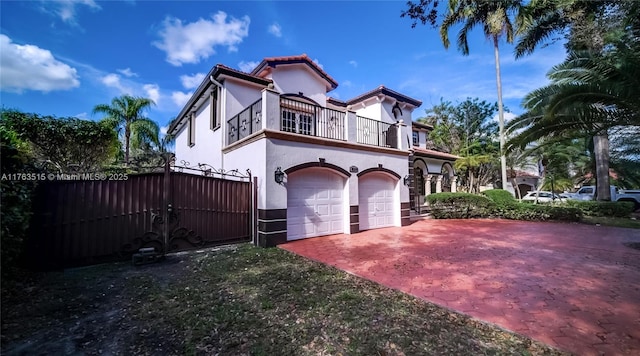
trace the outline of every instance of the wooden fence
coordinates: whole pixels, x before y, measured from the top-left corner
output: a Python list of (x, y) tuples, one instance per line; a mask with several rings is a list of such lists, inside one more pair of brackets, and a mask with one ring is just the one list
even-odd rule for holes
[(208, 176), (168, 171), (164, 173), (152, 173), (127, 176), (127, 180), (99, 180), (53, 181), (44, 182), (37, 188), (27, 253), (28, 263), (43, 268), (54, 268), (90, 264), (127, 258), (141, 247), (155, 247), (157, 251), (169, 252), (233, 242), (249, 241), (252, 237), (253, 203), (253, 185), (249, 176), (244, 179), (226, 179)]

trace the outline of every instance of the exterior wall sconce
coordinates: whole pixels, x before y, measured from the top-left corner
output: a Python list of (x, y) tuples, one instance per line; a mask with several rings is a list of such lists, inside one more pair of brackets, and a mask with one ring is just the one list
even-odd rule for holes
[(278, 184), (282, 184), (284, 180), (285, 173), (281, 170), (281, 167), (277, 167), (277, 168), (274, 173), (274, 178), (276, 183)]
[(403, 178), (403, 182), (405, 186), (409, 186), (410, 180), (408, 175), (407, 175)]

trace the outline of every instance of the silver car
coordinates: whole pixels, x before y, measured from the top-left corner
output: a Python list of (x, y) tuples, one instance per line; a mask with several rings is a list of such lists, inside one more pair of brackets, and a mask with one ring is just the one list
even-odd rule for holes
[(565, 202), (566, 198), (560, 196), (560, 195), (547, 191), (539, 191), (541, 192), (533, 191), (529, 191), (522, 199), (522, 201), (536, 201), (536, 193), (537, 195), (537, 201), (541, 203), (560, 202)]

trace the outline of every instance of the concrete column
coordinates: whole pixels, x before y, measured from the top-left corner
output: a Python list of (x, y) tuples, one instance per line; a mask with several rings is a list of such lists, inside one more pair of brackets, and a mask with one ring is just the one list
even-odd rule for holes
[(436, 193), (441, 193), (442, 191), (442, 180), (443, 176), (442, 175), (438, 175), (436, 178)]
[(272, 89), (266, 88), (262, 90), (262, 119), (261, 117), (262, 125), (262, 129), (269, 129), (277, 131), (281, 130), (280, 129), (280, 96), (278, 92)]
[(397, 148), (403, 150), (408, 150), (409, 148), (407, 140), (408, 131), (409, 129), (407, 125), (403, 123), (403, 120), (399, 120), (396, 124), (397, 132)]
[(355, 112), (347, 110), (345, 117), (345, 137), (347, 141), (353, 143), (357, 143), (357, 118)]
[(425, 176), (425, 185), (424, 189), (425, 195), (429, 195), (432, 193), (431, 190), (431, 180), (433, 177), (433, 175), (429, 175), (429, 174)]
[(453, 193), (457, 192), (457, 176), (453, 176), (451, 179), (451, 192)]

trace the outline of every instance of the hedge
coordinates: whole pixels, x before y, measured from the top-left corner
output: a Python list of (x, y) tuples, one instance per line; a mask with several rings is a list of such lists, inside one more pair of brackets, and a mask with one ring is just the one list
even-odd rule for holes
[(505, 190), (501, 189), (491, 189), (481, 192), (482, 195), (486, 196), (498, 205), (512, 205), (517, 203), (516, 199), (515, 199), (511, 193)]
[(481, 218), (491, 216), (496, 209), (496, 204), (488, 198), (484, 196), (467, 193), (453, 193), (445, 192), (441, 193), (431, 194), (427, 196), (431, 211), (432, 216), (438, 219), (448, 219)]
[(487, 218), (502, 218), (516, 220), (549, 220), (578, 221), (582, 218), (582, 213), (580, 209), (574, 207), (539, 205), (533, 205), (521, 203), (514, 200), (510, 201), (504, 194), (509, 192), (501, 191), (503, 192), (491, 192), (487, 195), (492, 197), (501, 203), (498, 203), (484, 195), (480, 195), (465, 193), (438, 193), (427, 196), (433, 218), (441, 219)]
[(626, 201), (617, 202), (601, 201), (582, 201), (568, 200), (567, 205), (581, 210), (583, 214), (587, 216), (604, 217), (627, 217), (634, 211), (634, 203)]

